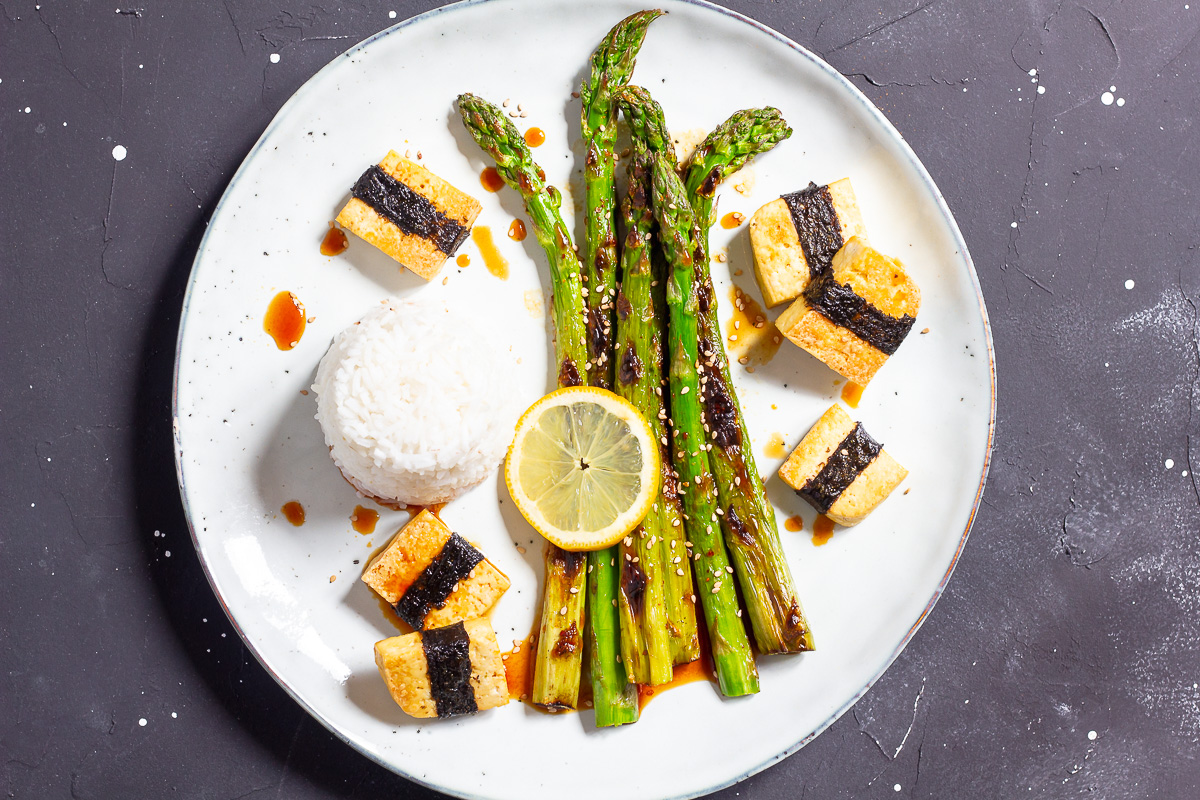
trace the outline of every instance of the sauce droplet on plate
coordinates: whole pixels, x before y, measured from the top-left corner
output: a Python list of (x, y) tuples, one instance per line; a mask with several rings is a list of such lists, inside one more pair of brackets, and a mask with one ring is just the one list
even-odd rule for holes
[(504, 182), (495, 167), (487, 167), (482, 172), (480, 176), (481, 183), (486, 190), (490, 192), (498, 192), (504, 186)]
[(491, 274), (503, 280), (508, 278), (508, 262), (500, 253), (494, 241), (491, 229), (485, 226), (476, 226), (471, 233), (472, 239), (478, 248), (488, 270)]
[(841, 391), (841, 397), (844, 402), (852, 408), (857, 408), (863, 393), (863, 387), (852, 381), (848, 381), (843, 387)]
[(457, 267), (464, 268), (470, 265), (470, 256), (464, 253), (457, 256), (456, 261)]
[(289, 501), (283, 505), (280, 509), (287, 521), (293, 525), (298, 527), (303, 525), (305, 521), (305, 511), (301, 503), (297, 501)]
[(724, 229), (733, 229), (739, 227), (743, 222), (745, 218), (743, 214), (735, 211), (725, 214), (721, 219), (721, 224)]
[(733, 312), (725, 329), (727, 349), (730, 357), (742, 365), (754, 367), (769, 362), (777, 352), (782, 341), (782, 335), (776, 326), (768, 320), (760, 304), (735, 284), (730, 291), (730, 300), (733, 307)]
[(828, 517), (824, 515), (818, 515), (815, 522), (812, 537), (812, 541), (815, 546), (820, 546), (829, 541), (834, 531), (834, 522)]
[(343, 231), (330, 222), (330, 226), (321, 243), (320, 252), (326, 256), (336, 256), (345, 251), (348, 247), (348, 239), (344, 231)]
[(525, 132), (524, 137), (527, 144), (531, 147), (537, 147), (544, 143), (546, 137), (544, 131), (537, 127), (531, 127)]
[(767, 457), (774, 458), (784, 458), (787, 454), (784, 437), (782, 433), (776, 432), (771, 434), (764, 448), (764, 452)]
[(306, 323), (304, 306), (295, 295), (287, 291), (282, 291), (275, 295), (270, 304), (264, 319), (264, 329), (275, 341), (278, 348), (285, 351), (294, 348), (300, 340), (304, 332)]
[(796, 532), (803, 530), (803, 519), (798, 515), (789, 517), (785, 521), (784, 526), (787, 531)]
[(508, 237), (515, 241), (523, 241), (526, 237), (527, 233), (525, 223), (521, 220), (517, 219), (513, 221), (508, 230)]
[(376, 511), (357, 505), (350, 517), (353, 529), (360, 534), (367, 535), (374, 532), (379, 515)]

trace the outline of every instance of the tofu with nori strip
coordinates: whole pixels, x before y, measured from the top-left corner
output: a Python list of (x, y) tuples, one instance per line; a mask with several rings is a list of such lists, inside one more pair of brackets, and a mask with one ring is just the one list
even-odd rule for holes
[[(442, 628), (393, 637), (376, 642), (374, 650), (376, 664), (392, 698), (407, 714), (419, 718), (456, 716), (506, 705), (509, 699), (505, 670), (494, 631), (489, 619), (477, 618)], [(446, 633), (457, 634), (457, 638), (466, 640), (466, 647), (448, 654), (434, 652), (431, 659), (430, 640), (445, 638)], [(438, 673), (448, 670), (456, 672), (461, 681), (447, 681)], [(431, 661), (446, 661), (431, 671)]]
[[(773, 307), (794, 299), (804, 291), (812, 272), (792, 211), (785, 197), (780, 197), (758, 209), (749, 221), (749, 235), (754, 258), (755, 276), (767, 307)], [(843, 178), (820, 188), (826, 189), (842, 242), (856, 236), (866, 241), (866, 228), (849, 178)]]
[[(479, 617), (489, 609), (510, 586), (509, 579), (469, 543), (455, 534), (436, 516), (427, 510), (423, 510), (397, 533), (383, 550), (369, 562), (361, 579), (396, 609), (398, 614), (416, 629), (439, 627), (457, 621)], [(407, 595), (420, 590), (425, 591), (420, 604)], [(467, 568), (468, 572), (452, 582), (456, 568)], [(455, 557), (454, 563), (447, 563), (449, 545)], [(464, 556), (472, 556), (467, 547), (477, 553), (464, 562)]]
[(337, 216), (337, 223), (369, 242), (427, 281), (436, 276), (447, 258), (454, 254), (465, 239), (481, 210), (479, 202), (419, 164), (390, 151), (376, 167), (368, 168), (352, 191), (352, 197)]
[[(861, 239), (853, 237), (834, 256), (830, 275), (815, 280), (774, 323), (784, 336), (816, 357), (841, 375), (865, 387), (911, 329), (920, 305), (920, 291), (899, 260), (883, 255)], [(864, 327), (855, 329), (830, 317), (834, 310), (849, 313), (846, 298), (859, 305), (854, 319)], [(833, 309), (824, 309), (814, 302), (814, 295), (825, 289), (837, 292), (840, 305)], [(872, 338), (871, 330), (883, 338)]]
[[(841, 407), (835, 404), (828, 409), (804, 437), (779, 470), (780, 478), (801, 496), (836, 523), (846, 526), (856, 525), (868, 516), (907, 476), (908, 471), (867, 434)], [(844, 444), (859, 444), (855, 438), (866, 440), (871, 446), (866, 451), (870, 457), (856, 462), (853, 455), (845, 459), (841, 469), (832, 474), (826, 468)], [(828, 508), (814, 502), (814, 496), (828, 498), (836, 494)], [(816, 486), (823, 478), (826, 485)]]

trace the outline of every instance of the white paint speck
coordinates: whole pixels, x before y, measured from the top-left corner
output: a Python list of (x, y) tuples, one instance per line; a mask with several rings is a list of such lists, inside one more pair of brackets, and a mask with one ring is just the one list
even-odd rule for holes
[(1101, 96), (1101, 101), (1105, 106), (1110, 105), (1114, 102), (1114, 97), (1112, 93), (1106, 90)]
[(1135, 282), (1131, 279), (1127, 279), (1124, 285), (1127, 290), (1132, 290), (1135, 286)]
[(1181, 474), (1183, 477), (1187, 477), (1188, 476), (1188, 472), (1187, 470), (1183, 470)]
[(389, 11), (388, 15), (389, 19), (395, 19), (397, 15), (398, 14), (394, 11)]
[(175, 711), (171, 712), (171, 716), (174, 720), (175, 719), (178, 717), (177, 712), (173, 712)]
[(1118, 88), (1114, 85), (1115, 86), (1110, 86), (1110, 89), (1108, 89), (1112, 92), (1115, 92), (1117, 89)]
[(1037, 75), (1037, 70), (1036, 68), (1032, 68), (1028, 71), (1028, 75), (1032, 77)]
[(1014, 221), (1010, 223), (1010, 227), (1015, 229), (1016, 227), (1017, 229), (1017, 223), (1018, 222)]
[(123, 145), (117, 144), (112, 151), (112, 157), (117, 161), (121, 161), (125, 159), (127, 155), (127, 150)]
[(24, 109), (24, 113), (28, 113), (27, 114), (31, 113), (31, 108), (27, 106)]
[(1123, 98), (1117, 98), (1116, 103), (1117, 107), (1122, 107), (1125, 103), (1125, 99)]
[(896, 784), (895, 784), (893, 788), (895, 792), (900, 792), (902, 788), (900, 784), (898, 783)]
[(145, 727), (147, 724), (147, 720), (144, 718), (140, 718), (138, 722), (139, 726)]
[(1164, 465), (1166, 469), (1172, 469), (1174, 466), (1174, 460), (1169, 458), (1164, 461)]
[(1039, 85), (1037, 89), (1038, 94), (1044, 94), (1046, 90), (1044, 86), (1043, 85)]
[(169, 558), (170, 556), (171, 558), (171, 551), (169, 550), (165, 550), (164, 553), (165, 557)]
[(138, 67), (139, 69), (143, 69), (144, 67), (144, 65), (143, 64), (139, 64)]
[(1094, 741), (1097, 737), (1097, 733), (1094, 729), (1088, 732), (1087, 737), (1089, 740)]
[(279, 63), (280, 59), (280, 55), (277, 53), (272, 53), (269, 57), (270, 63)]

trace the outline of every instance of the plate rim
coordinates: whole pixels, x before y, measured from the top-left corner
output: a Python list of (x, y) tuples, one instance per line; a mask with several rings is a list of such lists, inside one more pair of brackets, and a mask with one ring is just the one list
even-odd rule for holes
[[(696, 792), (674, 795), (665, 800), (685, 800), (705, 796), (739, 783), (800, 750), (827, 729), (857, 703), (888, 670), (915, 635), (944, 592), (969, 537), (982, 499), (991, 463), (995, 435), (997, 389), (996, 362), (990, 320), (975, 265), (957, 221), (932, 177), (899, 130), (859, 88), (822, 58), (784, 34), (747, 15), (706, 0), (668, 0), (725, 15), (790, 48), (845, 90), (896, 142), (948, 223), (953, 240), (963, 260), (978, 302), (988, 360), (990, 402), (987, 439), (982, 470), (968, 518), (949, 565), (921, 613), (867, 682), (809, 733), (789, 747), (741, 773)], [(270, 135), (307, 90), (341, 60), (388, 36), (438, 16), (498, 2), (503, 0), (458, 0), (397, 22), (370, 35), (333, 58), (301, 84), (281, 106), (239, 164), (213, 210), (194, 257), (181, 306), (172, 382), (171, 420), (177, 484), (189, 534), (210, 587), (234, 630), (262, 667), (305, 712), (347, 745), (377, 764), (407, 780), (442, 793), (471, 800), (490, 800), (489, 796), (456, 791), (403, 770), (385, 760), (330, 721), (280, 676), (238, 623), (218, 585), (195, 529), (183, 471), (182, 448), (179, 425), (179, 384), (184, 331), (197, 275), (197, 266), (205, 252), (215, 219), (220, 215), (239, 178)]]

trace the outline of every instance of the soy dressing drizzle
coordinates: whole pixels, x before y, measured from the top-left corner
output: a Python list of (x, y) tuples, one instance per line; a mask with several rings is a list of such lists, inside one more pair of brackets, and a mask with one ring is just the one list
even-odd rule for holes
[(509, 273), (509, 266), (507, 261), (500, 253), (495, 243), (491, 229), (486, 226), (475, 226), (472, 231), (471, 236), (478, 249), (488, 271), (493, 275), (502, 280), (506, 280)]
[(304, 332), (306, 325), (305, 310), (303, 305), (295, 295), (287, 291), (283, 291), (276, 294), (268, 306), (263, 325), (264, 329), (274, 340), (278, 348), (285, 351), (293, 349), (299, 342)]

